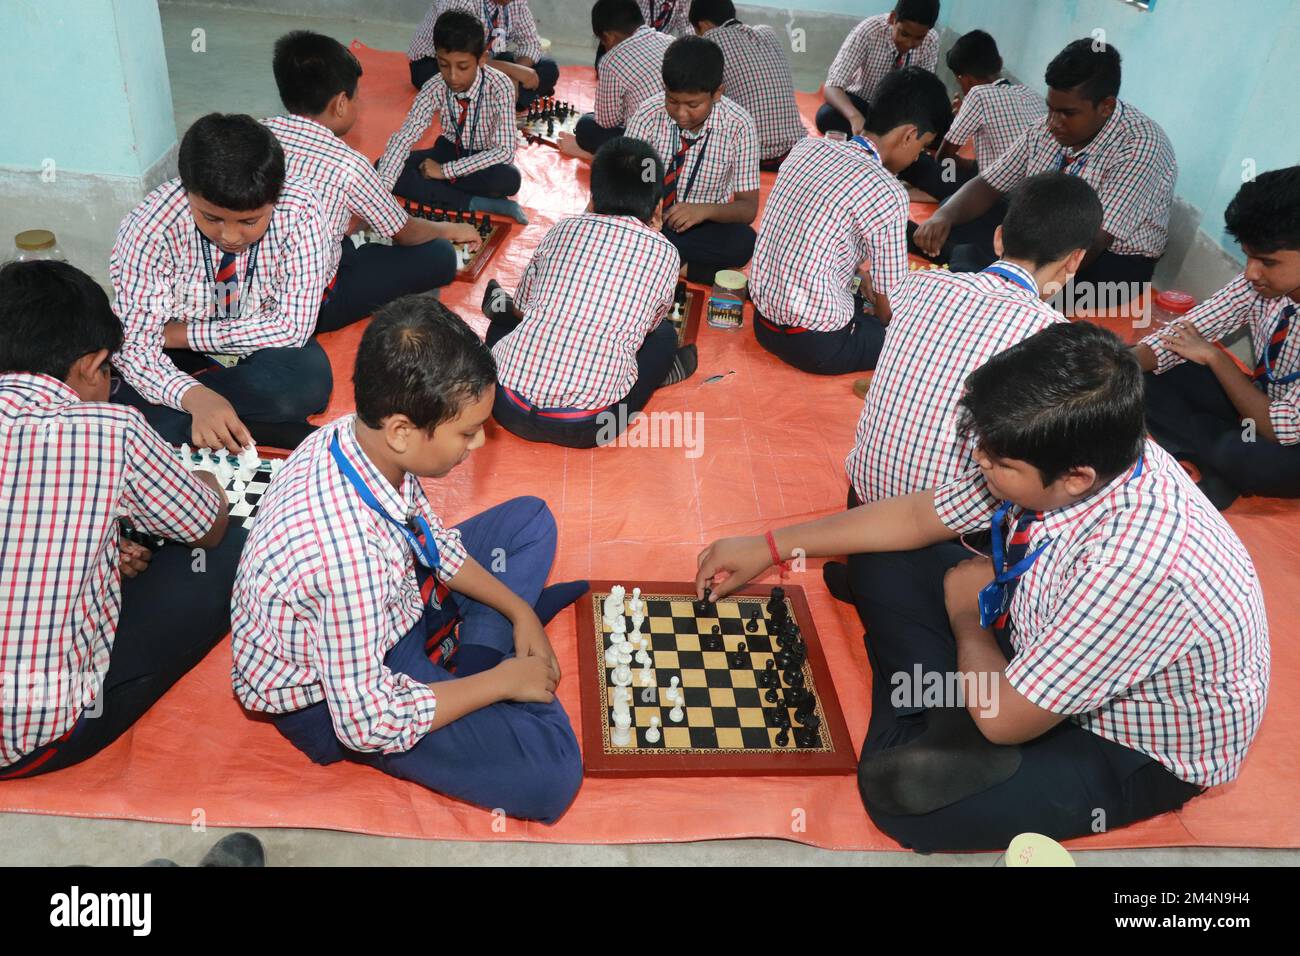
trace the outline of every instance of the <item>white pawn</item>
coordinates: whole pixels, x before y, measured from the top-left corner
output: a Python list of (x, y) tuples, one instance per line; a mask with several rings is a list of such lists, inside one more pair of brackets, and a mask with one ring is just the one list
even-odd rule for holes
[(680, 681), (679, 677), (675, 676), (671, 678), (669, 689), (665, 693), (665, 698), (671, 703), (679, 704), (682, 696), (678, 686)]
[(669, 713), (669, 718), (675, 723), (680, 723), (684, 717), (681, 700), (678, 700), (673, 708)]
[(621, 614), (611, 620), (610, 624), (615, 640), (622, 644), (625, 641), (626, 627), (626, 620)]
[(619, 645), (617, 641), (614, 641), (606, 648), (604, 656), (606, 666), (614, 668), (617, 664), (617, 659), (619, 651)]
[(644, 603), (641, 598), (641, 589), (638, 587), (634, 587), (632, 597), (629, 602), (629, 611), (634, 618), (643, 615), (644, 607)]
[(651, 744), (659, 742), (661, 735), (659, 730), (660, 720), (658, 716), (652, 716), (650, 719), (650, 725), (645, 734), (645, 738), (646, 742)]
[(620, 660), (619, 664), (612, 673), (611, 680), (616, 687), (621, 688), (629, 686), (632, 681), (631, 671), (628, 665)]
[(183, 443), (180, 447), (180, 459), (183, 466), (188, 470), (193, 470), (194, 466), (190, 447), (187, 443)]
[(231, 492), (237, 497), (242, 495), (246, 490), (246, 484), (236, 475), (231, 488)]
[(223, 454), (219, 458), (217, 464), (217, 476), (223, 485), (229, 484), (234, 475), (234, 471), (229, 462), (228, 458)]
[(629, 711), (615, 712), (614, 720), (615, 728), (612, 735), (612, 742), (617, 746), (624, 747), (631, 743), (631, 719)]
[(212, 457), (211, 450), (205, 447), (200, 450), (200, 456), (198, 466), (200, 468), (211, 470), (215, 467), (215, 463)]
[(651, 687), (654, 683), (654, 678), (653, 671), (648, 664), (640, 671), (640, 682), (642, 687)]
[(243, 468), (254, 470), (260, 465), (260, 458), (254, 445), (251, 441), (248, 446), (242, 450), (238, 457), (239, 463)]
[(648, 640), (643, 637), (639, 643), (639, 649), (636, 654), (636, 661), (646, 668), (650, 667), (650, 658), (648, 652)]

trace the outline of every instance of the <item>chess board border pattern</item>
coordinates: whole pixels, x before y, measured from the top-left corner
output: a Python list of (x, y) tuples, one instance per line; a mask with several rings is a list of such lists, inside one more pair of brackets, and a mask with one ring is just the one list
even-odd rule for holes
[(487, 213), (464, 210), (450, 210), (396, 196), (398, 203), (408, 216), (436, 222), (468, 223), (479, 227), (483, 242), (467, 262), (459, 268), (453, 281), (464, 282), (475, 282), (511, 231), (514, 223), (510, 219), (493, 216)]
[[(617, 582), (596, 579), (576, 605), (584, 771), (592, 777), (849, 775), (857, 772), (857, 760), (802, 586), (783, 585), (788, 615), (799, 627), (807, 655), (801, 667), (805, 686), (814, 696), (814, 711), (821, 719), (818, 745), (811, 747), (789, 746), (684, 748), (669, 745), (670, 730), (691, 727), (691, 710), (708, 709), (712, 718), (715, 706), (692, 706), (692, 692), (708, 691), (750, 686), (730, 682), (723, 689), (710, 684), (707, 676), (720, 668), (702, 668), (681, 682), (686, 720), (672, 724), (667, 715), (672, 706), (663, 697), (671, 681), (656, 672), (657, 703), (644, 704), (639, 665), (632, 665), (633, 744), (626, 746), (613, 745), (612, 670), (604, 661), (609, 631), (603, 620), (603, 602)], [(717, 603), (739, 608), (700, 620), (692, 609), (689, 616), (699, 621), (694, 632), (667, 634), (676, 650), (679, 639), (701, 637), (718, 621), (748, 622), (752, 607), (758, 607), (763, 624), (758, 635), (724, 625), (723, 639), (729, 674), (750, 674), (756, 683), (775, 647), (748, 650), (746, 667), (730, 667), (740, 642), (763, 644), (768, 620), (765, 609), (772, 588), (752, 586), (740, 589)], [(694, 585), (687, 582), (639, 582), (646, 608), (644, 636), (664, 638), (662, 614), (649, 613), (664, 602), (695, 604)], [(646, 712), (661, 714), (659, 745), (645, 745)], [(764, 712), (778, 709), (760, 699), (760, 706)], [(725, 706), (726, 710), (755, 709)], [(765, 728), (775, 727), (765, 719)], [(652, 655), (663, 651), (652, 647)]]

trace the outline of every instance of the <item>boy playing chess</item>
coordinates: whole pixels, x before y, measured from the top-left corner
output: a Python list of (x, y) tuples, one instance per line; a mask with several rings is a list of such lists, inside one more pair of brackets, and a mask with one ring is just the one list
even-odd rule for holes
[(535, 20), (526, 0), (437, 0), (431, 6), (412, 40), (408, 53), (411, 81), (418, 91), (439, 71), (433, 34), (438, 16), (450, 10), (458, 10), (474, 16), (485, 25), (487, 52), (493, 66), (512, 79), (517, 91), (516, 109), (522, 111), (539, 98), (553, 95), (559, 75), (559, 67), (555, 60), (544, 56)]
[[(936, 158), (924, 153), (914, 165), (901, 174), (901, 178), (939, 200), (945, 199), (977, 174), (980, 168), (989, 169), (1027, 129), (1042, 122), (1047, 114), (1042, 96), (1027, 87), (1000, 76), (1002, 60), (994, 38), (983, 30), (974, 30), (959, 38), (946, 55), (946, 63), (961, 89), (960, 106)], [(958, 152), (968, 142), (974, 143), (974, 160), (959, 156)]]
[(727, 97), (747, 111), (754, 119), (758, 134), (761, 169), (774, 172), (793, 146), (807, 135), (797, 104), (790, 65), (783, 48), (774, 31), (768, 26), (751, 27), (738, 21), (734, 4), (729, 0), (692, 0), (690, 7), (691, 23), (698, 34), (716, 44), (723, 51), (724, 69), (722, 86)]
[[(1086, 181), (1060, 173), (1042, 173), (1018, 186), (996, 238), (1000, 259), (982, 273), (952, 273), (941, 269), (912, 272), (901, 282), (891, 303), (892, 318), (881, 355), (870, 382), (853, 449), (845, 464), (850, 483), (848, 507), (936, 487), (958, 478), (973, 466), (976, 448), (959, 438), (957, 424), (962, 386), (968, 375), (994, 355), (1065, 317), (1046, 303), (1076, 272), (1102, 218), (1099, 199)], [(833, 596), (852, 604), (846, 576), (855, 567), (855, 556), (848, 563), (828, 562), (822, 571)]]
[[(1153, 437), (1178, 458), (1191, 461), (1200, 470), (1199, 486), (1217, 507), (1227, 508), (1241, 493), (1290, 498), (1300, 496), (1300, 341), (1294, 329), (1300, 295), (1300, 165), (1264, 173), (1242, 186), (1224, 214), (1228, 231), (1238, 240), (1247, 259), (1245, 272), (1178, 322), (1146, 337), (1135, 351), (1147, 377), (1147, 417)], [(1214, 344), (1245, 325), (1249, 329), (1256, 359), (1253, 371), (1244, 374), (1228, 353)]]
[(676, 327), (665, 318), (672, 306), (680, 268), (680, 255), (659, 231), (664, 168), (652, 148), (642, 141), (621, 137), (600, 148), (592, 164), (590, 211), (561, 221), (547, 233), (525, 271), (513, 299), (491, 281), (482, 306), (491, 323), (486, 337), (498, 365), (500, 382), (493, 412), (500, 426), (528, 440), (586, 449), (615, 438), (658, 388), (686, 379), (696, 370), (697, 358), (694, 344), (678, 348)]
[(627, 126), (627, 136), (649, 142), (664, 163), (663, 233), (681, 254), (689, 281), (712, 285), (717, 270), (742, 268), (751, 260), (756, 236), (751, 224), (757, 215), (759, 194), (759, 156), (757, 132), (752, 116), (722, 93), (723, 50), (705, 39), (693, 36), (675, 40), (665, 53), (662, 70), (665, 94), (645, 101)]
[[(400, 197), (444, 209), (498, 211), (511, 206), (511, 214), (521, 218), (517, 205), (501, 201), (519, 191), (522, 176), (512, 163), (518, 138), (514, 106), (514, 89), (509, 77), (487, 64), (484, 25), (471, 15), (454, 9), (438, 17), (432, 34), (440, 72), (421, 87), (401, 128), (392, 135), (378, 163), (379, 177)], [(440, 116), (441, 134), (432, 149), (411, 151), (429, 127), (436, 113)]]
[[(273, 67), (281, 99), (290, 114), (265, 121), (284, 149), (287, 175), (311, 185), (331, 234), (331, 282), (318, 318), (317, 332), (333, 331), (369, 315), (380, 306), (403, 295), (429, 291), (450, 283), (456, 276), (456, 255), (450, 241), (479, 245), (479, 235), (470, 224), (436, 223), (407, 216), (384, 186), (368, 159), (342, 141), (358, 118), (357, 86), (362, 70), (354, 55), (334, 38), (306, 31), (293, 31), (276, 42)], [(391, 245), (371, 241), (357, 247), (349, 235), (360, 221), (372, 232), (391, 239)]]
[[(913, 66), (889, 74), (880, 85), (877, 105), (869, 119), (864, 134), (846, 142), (810, 137), (799, 143), (783, 163), (760, 224), (750, 280), (756, 338), (763, 347), (794, 367), (816, 374), (838, 374), (874, 368), (890, 315), (890, 295), (907, 273), (906, 226), (909, 206), (907, 192), (894, 174), (914, 162), (921, 151), (945, 132), (952, 115), (946, 90), (934, 74)], [(856, 272), (863, 282), (856, 292), (851, 283)]]
[[(292, 449), (311, 429), (304, 419), (324, 409), (333, 384), (329, 361), (313, 335), (337, 251), (309, 184), (285, 178), (285, 153), (270, 130), (249, 116), (210, 114), (194, 122), (179, 144), (179, 177), (155, 189), (122, 221), (109, 262), (115, 309), (125, 329), (125, 342), (113, 362), (123, 381), (113, 400), (140, 407), (149, 423), (169, 442), (239, 452), (252, 441)], [(213, 356), (238, 357), (238, 364), (218, 363)]]
[(846, 37), (828, 71), (824, 86), (825, 103), (818, 110), (815, 121), (818, 131), (824, 134), (831, 131), (854, 137), (863, 133), (873, 105), (884, 98), (879, 88), (880, 83), (892, 71), (915, 66), (933, 73), (938, 64), (938, 36), (935, 30), (940, 6), (939, 0), (898, 0), (892, 12), (870, 17), (860, 22)]
[[(222, 638), (228, 629), (230, 589), (245, 532), (228, 526), (224, 498), (212, 474), (190, 473), (136, 409), (108, 403), (116, 379), (108, 358), (121, 346), (124, 332), (103, 291), (89, 276), (62, 262), (13, 262), (0, 269), (0, 459), (6, 463), (0, 489), (0, 604), (5, 610), (0, 654), (6, 679), (0, 683), (0, 780), (31, 776), (74, 765), (110, 745)], [(137, 531), (187, 544), (167, 544), (156, 552), (123, 538), (125, 520)], [(207, 549), (199, 562), (193, 548)]]
[(1072, 42), (1050, 62), (1046, 70), (1048, 117), (1024, 132), (990, 168), (983, 168), (915, 231), (914, 242), (924, 253), (950, 263), (954, 271), (977, 271), (993, 261), (992, 233), (1005, 211), (1004, 196), (1032, 174), (1053, 170), (1081, 176), (1091, 184), (1102, 200), (1105, 218), (1075, 283), (1113, 284), (1122, 298), (1149, 282), (1166, 245), (1168, 222), (1178, 170), (1172, 146), (1161, 127), (1130, 104), (1118, 99), (1121, 81), (1121, 57), (1116, 47), (1086, 38)]
[(357, 411), (323, 428), (292, 455), (263, 501), (236, 576), (232, 611), (234, 692), (247, 709), (271, 715), (278, 730), (317, 764), (350, 760), (470, 803), (521, 818), (554, 822), (572, 801), (583, 775), (577, 741), (554, 691), (561, 675), (543, 624), (587, 589), (584, 581), (543, 589), (555, 553), (556, 524), (544, 501), (518, 497), (447, 529), (431, 508), (419, 480), (443, 477), (482, 445), (495, 391), (495, 368), (489, 351), (460, 319), (429, 295), (405, 297), (381, 309), (360, 341), (354, 375)]
[[(1085, 323), (1056, 323), (991, 358), (965, 381), (959, 437), (974, 444), (977, 467), (949, 483), (760, 536), (717, 541), (701, 554), (696, 589), (714, 581), (714, 594), (722, 596), (796, 552), (810, 557), (861, 551), (867, 560), (853, 584), (864, 619), (872, 682), (871, 719), (859, 764), (859, 790), (878, 828), (917, 852), (997, 850), (1025, 830), (1064, 840), (1176, 809), (1206, 789), (1236, 778), (1264, 713), (1269, 673), (1268, 629), (1259, 579), (1244, 546), (1171, 457), (1145, 436), (1142, 373), (1130, 350), (1112, 333)], [(958, 537), (990, 530), (994, 557), (972, 557)], [(951, 689), (938, 707), (926, 688), (934, 682)]]
[(605, 142), (623, 135), (625, 125), (645, 101), (663, 93), (662, 66), (665, 52), (672, 42), (672, 38), (646, 25), (642, 11), (635, 0), (596, 0), (591, 12), (591, 27), (605, 53), (599, 62), (594, 112), (581, 116), (573, 134), (563, 133), (559, 138), (561, 152), (588, 161)]

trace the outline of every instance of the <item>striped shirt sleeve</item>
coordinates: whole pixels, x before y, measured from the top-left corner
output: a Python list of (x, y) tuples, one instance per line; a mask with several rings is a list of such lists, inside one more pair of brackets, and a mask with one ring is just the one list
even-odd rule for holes
[(518, 3), (511, 6), (511, 34), (509, 38), (514, 47), (517, 56), (528, 59), (535, 63), (542, 58), (542, 49), (538, 31), (533, 13), (526, 3)]
[(135, 425), (125, 436), (124, 457), (129, 469), (123, 488), (121, 507), (140, 530), (187, 543), (201, 538), (211, 529), (224, 505), (215, 491), (182, 466), (171, 447), (146, 422), (138, 409), (127, 408), (136, 420)]
[(377, 166), (379, 177), (385, 188), (391, 191), (400, 175), (413, 147), (430, 127), (437, 109), (437, 97), (445, 95), (446, 85), (438, 75), (425, 84), (417, 94), (402, 126), (390, 138)]
[(960, 535), (988, 529), (997, 505), (979, 468), (975, 466), (959, 478), (934, 490), (934, 505), (937, 516), (955, 534)]
[(984, 123), (983, 111), (984, 98), (980, 96), (972, 95), (981, 87), (976, 87), (965, 98), (945, 137), (947, 141), (957, 146), (966, 145)]
[(986, 183), (1003, 195), (1008, 194), (1028, 177), (1028, 169), (1031, 150), (1030, 139), (1035, 133), (1035, 128), (1031, 127), (1019, 136), (993, 166), (987, 170), (980, 169), (979, 175)]

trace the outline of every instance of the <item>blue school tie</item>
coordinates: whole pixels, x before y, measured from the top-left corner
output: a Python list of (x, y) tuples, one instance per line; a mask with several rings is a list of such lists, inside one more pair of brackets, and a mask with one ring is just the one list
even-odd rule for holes
[(1253, 378), (1257, 383), (1262, 382), (1279, 385), (1287, 384), (1300, 378), (1300, 370), (1281, 377), (1276, 376), (1273, 370), (1288, 337), (1290, 324), (1296, 313), (1296, 306), (1287, 306), (1280, 315), (1267, 345), (1256, 367)]

